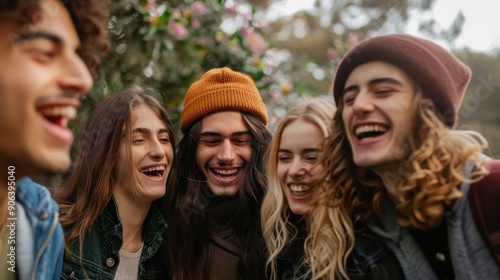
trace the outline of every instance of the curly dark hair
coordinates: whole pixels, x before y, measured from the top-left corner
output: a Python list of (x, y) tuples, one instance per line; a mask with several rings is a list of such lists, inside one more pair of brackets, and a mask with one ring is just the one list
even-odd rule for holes
[[(61, 0), (64, 6), (68, 9), (80, 40), (81, 46), (78, 52), (82, 59), (86, 64), (95, 81), (99, 78), (101, 62), (102, 57), (109, 47), (109, 42), (107, 30), (107, 21), (109, 17), (109, 0)], [(15, 14), (16, 18), (20, 18), (24, 25), (31, 23), (34, 13), (40, 10), (40, 0), (0, 0), (0, 16), (3, 17), (9, 14)]]

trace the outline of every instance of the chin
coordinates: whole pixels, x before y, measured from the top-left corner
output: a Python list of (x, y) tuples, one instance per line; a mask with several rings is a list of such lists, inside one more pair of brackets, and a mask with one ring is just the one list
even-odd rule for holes
[(295, 213), (293, 214), (301, 216), (305, 215), (309, 212), (309, 208), (297, 207), (295, 207), (290, 209), (292, 213)]
[(238, 188), (235, 186), (222, 187), (218, 186), (210, 186), (209, 184), (209, 189), (212, 196), (219, 198), (230, 198), (236, 196), (238, 193)]
[(38, 164), (39, 168), (36, 168), (43, 172), (56, 173), (60, 173), (66, 171), (69, 167), (71, 163), (71, 161), (69, 157), (70, 156), (66, 154), (63, 156), (55, 156), (49, 157), (45, 160), (40, 160)]

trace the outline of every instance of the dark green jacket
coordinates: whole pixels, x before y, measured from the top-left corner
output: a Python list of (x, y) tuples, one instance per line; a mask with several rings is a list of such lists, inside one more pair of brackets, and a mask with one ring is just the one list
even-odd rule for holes
[[(83, 245), (82, 259), (83, 269), (79, 261), (79, 245), (77, 241), (71, 248), (71, 254), (73, 259), (65, 257), (62, 270), (61, 279), (91, 279), (102, 280), (106, 279), (113, 280), (119, 261), (119, 251), (122, 245), (122, 225), (118, 215), (115, 201), (113, 197), (97, 219), (85, 237)], [(167, 225), (154, 202), (151, 206), (145, 221), (143, 232), (144, 244), (141, 257), (139, 271), (139, 279), (166, 279), (168, 274), (166, 266), (162, 261), (162, 257), (159, 251)]]

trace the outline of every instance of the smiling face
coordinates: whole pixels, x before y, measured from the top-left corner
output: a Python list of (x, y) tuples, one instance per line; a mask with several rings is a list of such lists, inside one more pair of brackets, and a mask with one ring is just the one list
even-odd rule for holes
[(74, 136), (67, 126), (68, 121), (76, 117), (76, 111), (80, 104), (79, 98), (92, 88), (93, 82), (89, 71), (77, 53), (80, 42), (68, 11), (59, 1), (43, 0), (39, 11), (33, 17), (38, 20), (28, 28), (17, 21), (5, 18), (0, 20), (0, 131), (0, 165), (15, 165), (17, 176), (30, 175), (45, 171), (52, 172), (64, 171), (70, 164), (69, 149)]
[(208, 187), (212, 193), (219, 197), (232, 197), (238, 194), (241, 182), (243, 174), (242, 170), (250, 160), (252, 151), (251, 144), (252, 135), (243, 120), (241, 113), (237, 111), (222, 111), (205, 116), (201, 121), (201, 131), (196, 152), (196, 160), (199, 167), (205, 175)]
[(321, 152), (321, 145), (325, 137), (319, 127), (309, 122), (299, 119), (287, 125), (282, 132), (279, 144), (278, 157), (277, 174), (284, 192), (291, 211), (298, 215), (302, 215), (307, 214), (310, 208), (311, 196), (311, 187), (309, 183), (311, 176), (311, 171), (316, 164)]
[(416, 87), (408, 75), (400, 69), (388, 63), (377, 61), (360, 65), (352, 71), (345, 85), (343, 100), (344, 105), (342, 113), (342, 117), (348, 139), (352, 148), (353, 158), (356, 165), (370, 168), (385, 167), (398, 163), (409, 153), (408, 141), (412, 131), (412, 115), (416, 113), (413, 104)]
[(118, 158), (114, 167), (114, 172), (117, 183), (113, 191), (114, 196), (124, 196), (133, 201), (138, 201), (149, 203), (163, 196), (166, 190), (166, 181), (171, 168), (174, 154), (166, 125), (161, 120), (153, 110), (147, 105), (142, 104), (135, 106), (132, 112), (131, 138), (124, 137), (120, 145)]

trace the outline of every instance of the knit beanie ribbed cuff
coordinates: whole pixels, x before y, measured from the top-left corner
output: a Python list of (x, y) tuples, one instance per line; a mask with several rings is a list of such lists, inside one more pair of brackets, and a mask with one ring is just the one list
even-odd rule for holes
[(261, 97), (259, 92), (252, 79), (248, 76), (225, 67), (223, 68), (212, 69), (205, 73), (200, 80), (196, 82), (189, 88), (184, 101), (184, 107), (181, 116), (181, 129), (184, 134), (195, 121), (204, 116), (215, 112), (229, 110), (243, 111), (255, 115), (267, 126), (268, 120), (267, 108)]

